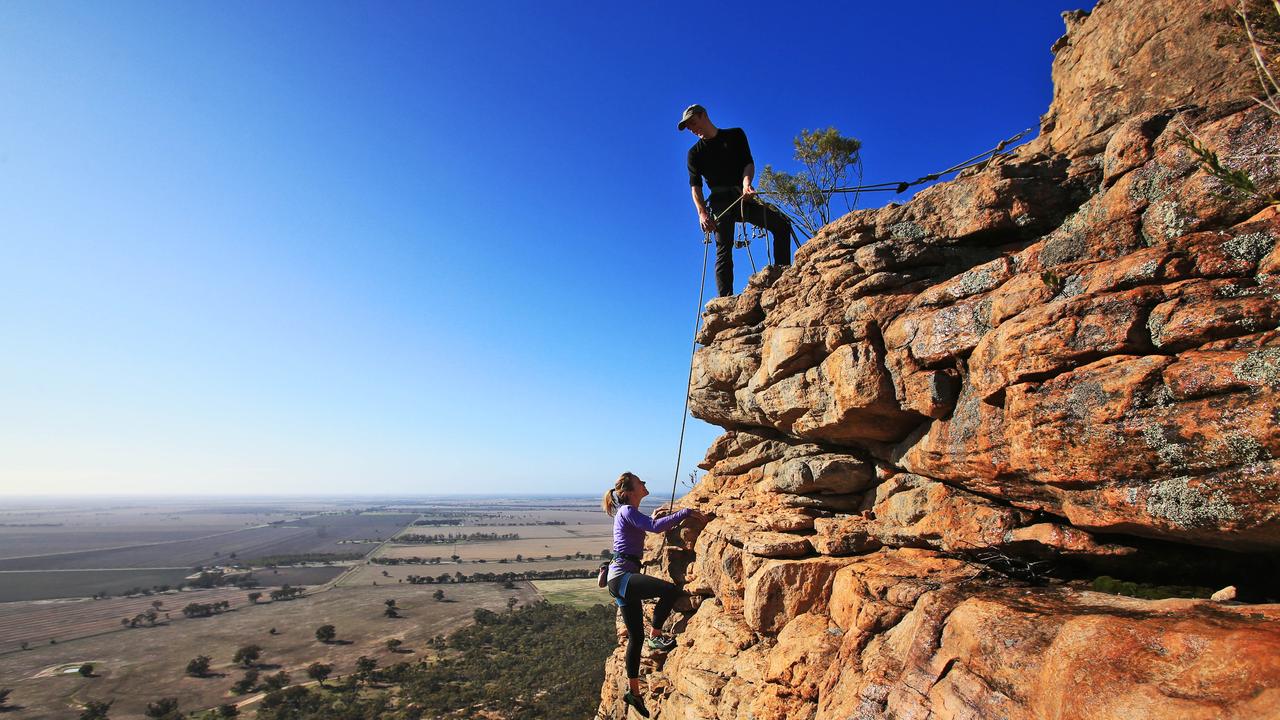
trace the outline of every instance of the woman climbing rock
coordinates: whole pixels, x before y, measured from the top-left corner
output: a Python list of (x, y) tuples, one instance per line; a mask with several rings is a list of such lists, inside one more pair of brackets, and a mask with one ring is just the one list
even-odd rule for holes
[[(625, 663), (630, 690), (624, 695), (624, 702), (646, 718), (650, 716), (641, 695), (639, 681), (639, 666), (642, 644), (660, 652), (668, 652), (676, 646), (674, 638), (662, 634), (662, 629), (682, 591), (670, 582), (640, 573), (645, 532), (660, 533), (676, 526), (690, 516), (705, 522), (706, 516), (694, 509), (684, 509), (658, 519), (650, 518), (639, 510), (640, 502), (649, 494), (644, 482), (631, 472), (624, 472), (603, 498), (604, 511), (614, 517), (613, 542), (614, 557), (608, 568), (607, 585), (610, 594), (619, 605), (628, 634)], [(653, 612), (651, 631), (645, 639), (642, 600), (657, 598), (658, 602)]]

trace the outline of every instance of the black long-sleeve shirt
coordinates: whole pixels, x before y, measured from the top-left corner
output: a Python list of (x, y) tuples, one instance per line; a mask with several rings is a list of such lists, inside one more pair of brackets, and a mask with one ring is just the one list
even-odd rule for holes
[(742, 183), (743, 169), (753, 161), (746, 134), (741, 128), (720, 128), (714, 137), (700, 140), (692, 146), (688, 152), (688, 170), (691, 187), (700, 187), (704, 177), (711, 188), (727, 187), (740, 188)]

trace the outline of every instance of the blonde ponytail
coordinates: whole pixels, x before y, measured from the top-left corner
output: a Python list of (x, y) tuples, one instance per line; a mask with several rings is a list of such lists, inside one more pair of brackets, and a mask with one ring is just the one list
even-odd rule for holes
[(625, 504), (626, 496), (630, 489), (632, 482), (639, 478), (630, 472), (623, 472), (612, 488), (603, 495), (602, 502), (602, 507), (608, 515), (613, 516), (621, 505)]

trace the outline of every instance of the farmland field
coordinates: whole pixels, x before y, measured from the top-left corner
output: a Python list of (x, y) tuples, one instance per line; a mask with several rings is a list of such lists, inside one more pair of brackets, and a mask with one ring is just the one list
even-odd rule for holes
[(564, 580), (536, 580), (531, 582), (541, 597), (551, 603), (572, 605), (576, 607), (588, 607), (600, 604), (612, 604), (613, 600), (606, 590), (600, 587), (596, 579), (568, 579)]
[(300, 505), (298, 511), (256, 503), (249, 504), (217, 503), (169, 500), (148, 505), (114, 502), (93, 504), (89, 501), (36, 504), (32, 501), (8, 503), (0, 512), (0, 558), (11, 558), (184, 540), (251, 527), (298, 517), (303, 511), (316, 512), (309, 503)]
[(261, 586), (275, 587), (284, 585), (303, 586), (321, 585), (331, 580), (349, 569), (350, 565), (335, 565), (331, 566), (309, 566), (283, 567), (272, 569), (257, 569), (253, 574)]
[(86, 596), (105, 591), (111, 595), (121, 594), (134, 588), (149, 588), (160, 585), (176, 586), (191, 572), (189, 568), (159, 569), (68, 570), (64, 571), (0, 571), (0, 603), (28, 600), (38, 600)]
[(537, 538), (504, 541), (497, 541), (435, 545), (414, 544), (410, 545), (390, 544), (378, 553), (378, 557), (400, 558), (413, 557), (429, 558), (439, 556), (447, 559), (453, 554), (459, 555), (464, 561), (485, 560), (491, 562), (501, 559), (514, 560), (517, 556), (545, 559), (546, 554), (560, 558), (580, 552), (596, 555), (612, 546), (611, 536), (602, 534), (588, 537)]
[(505, 564), (464, 562), (460, 564), (446, 562), (439, 564), (386, 566), (374, 564), (360, 565), (339, 581), (339, 586), (358, 586), (371, 585), (376, 582), (380, 585), (398, 583), (411, 575), (438, 577), (441, 574), (461, 572), (465, 575), (488, 572), (492, 573), (549, 571), (569, 569), (578, 570), (594, 570), (599, 566), (600, 560), (556, 560)]
[[(230, 661), (237, 647), (251, 642), (263, 647), (264, 674), (285, 670), (298, 683), (306, 680), (305, 666), (315, 661), (333, 664), (335, 676), (352, 672), (357, 656), (366, 655), (378, 659), (379, 666), (418, 659), (426, 649), (426, 640), (469, 624), (476, 607), (505, 611), (509, 597), (525, 603), (537, 597), (527, 583), (518, 584), (516, 590), (504, 590), (494, 582), (445, 586), (446, 602), (430, 599), (436, 587), (404, 585), (373, 589), (339, 588), (295, 601), (240, 607), (215, 617), (179, 621), (166, 626), (126, 630), (0, 656), (0, 676), (13, 691), (9, 703), (24, 707), (10, 716), (23, 719), (64, 718), (76, 716), (75, 704), (91, 699), (114, 699), (112, 718), (140, 718), (147, 702), (165, 696), (180, 697), (182, 711), (211, 707), (236, 699), (227, 691), (244, 672)], [(188, 660), (202, 654), (212, 658), (212, 676), (201, 678), (187, 676), (183, 671)], [(92, 661), (96, 677), (52, 673), (57, 668)], [(326, 645), (315, 640), (313, 629), (322, 624), (335, 624), (338, 642)], [(382, 617), (383, 599), (395, 599), (404, 617), (397, 619)], [(398, 653), (386, 650), (385, 641), (394, 637), (405, 643)]]
[[(220, 501), (208, 506), (197, 500), (159, 500), (154, 506), (118, 500), (19, 504), (0, 510), (0, 679), (10, 688), (13, 718), (72, 718), (86, 699), (114, 699), (112, 718), (139, 717), (146, 703), (163, 696), (180, 697), (185, 711), (237, 700), (228, 690), (242, 673), (229, 662), (236, 646), (252, 643), (265, 647), (263, 676), (282, 668), (303, 683), (308, 663), (333, 663), (335, 676), (351, 672), (358, 655), (369, 655), (383, 664), (420, 659), (430, 639), (470, 623), (477, 607), (504, 611), (510, 598), (525, 603), (541, 597), (529, 582), (520, 581), (510, 590), (495, 582), (411, 584), (407, 577), (595, 570), (600, 552), (611, 545), (611, 522), (590, 499), (549, 499), (449, 500), (372, 505), (366, 500)], [(354, 557), (325, 566), (319, 562), (252, 569), (262, 594), (284, 584), (312, 587), (312, 593), (296, 601), (249, 603), (248, 590), (227, 587), (95, 600), (67, 598), (178, 584), (197, 566), (255, 565), (254, 560), (305, 561), (309, 555)], [(440, 544), (394, 544), (388, 541), (403, 531), (424, 534), (518, 534), (521, 539)], [(545, 585), (545, 597), (581, 605), (608, 601), (590, 579), (591, 593), (579, 585)], [(185, 618), (181, 611), (188, 603), (230, 602), (229, 610), (208, 618)], [(184, 673), (187, 660), (202, 654), (213, 658), (213, 676), (197, 679)], [(440, 564), (378, 565), (366, 557), (443, 558)], [(125, 627), (120, 623), (149, 610), (160, 602), (155, 626)], [(335, 624), (340, 642), (324, 645), (313, 638), (316, 625)], [(60, 672), (60, 667), (95, 663), (95, 678)], [(384, 617), (386, 599), (395, 599), (402, 619)], [(401, 652), (387, 651), (385, 641), (394, 638), (405, 642)], [(449, 525), (411, 525), (419, 519), (446, 519)], [(437, 590), (445, 592), (444, 602), (431, 598)], [(590, 558), (564, 560), (579, 553)]]
[(407, 514), (353, 514), (327, 514), (211, 535), (194, 539), (93, 550), (0, 559), (0, 570), (51, 570), (107, 568), (186, 567), (224, 562), (233, 559), (250, 562), (255, 558), (277, 555), (309, 553), (365, 553), (372, 549), (374, 542), (390, 537), (418, 516)]
[(0, 654), (17, 650), (25, 640), (32, 646), (47, 645), (51, 639), (61, 642), (84, 636), (113, 631), (127, 632), (121, 628), (120, 620), (147, 611), (156, 600), (162, 602), (160, 613), (170, 612), (169, 622), (180, 623), (189, 621), (180, 613), (182, 607), (192, 602), (209, 603), (227, 600), (234, 606), (248, 604), (246, 591), (232, 588), (166, 593), (150, 596), (96, 600), (74, 600), (0, 603)]

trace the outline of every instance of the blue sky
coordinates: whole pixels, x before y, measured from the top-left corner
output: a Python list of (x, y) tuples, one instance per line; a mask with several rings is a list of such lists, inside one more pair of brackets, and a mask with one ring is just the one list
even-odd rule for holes
[[(0, 493), (575, 493), (602, 490), (627, 468), (662, 488), (671, 482), (702, 250), (684, 174), (684, 153), (694, 138), (674, 128), (683, 106), (700, 101), (720, 126), (746, 128), (758, 164), (792, 169), (791, 140), (801, 129), (833, 125), (863, 141), (867, 181), (910, 179), (947, 166), (1037, 123), (1051, 96), (1049, 47), (1064, 28), (1058, 13), (1092, 3), (1067, 0), (1010, 0), (979, 3), (833, 4), (791, 15), (778, 3), (247, 3), (3, 3), (0, 14)], [(684, 476), (719, 430), (693, 420), (686, 443)], [(739, 256), (738, 288), (749, 272)]]

